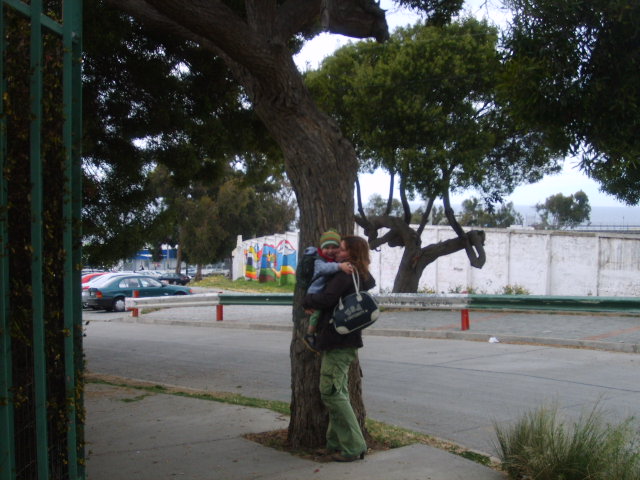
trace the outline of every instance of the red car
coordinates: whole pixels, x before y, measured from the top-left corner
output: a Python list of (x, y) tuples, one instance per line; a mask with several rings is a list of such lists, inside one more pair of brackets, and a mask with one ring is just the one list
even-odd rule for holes
[(81, 281), (82, 279), (83, 288), (84, 290), (84, 284), (85, 284), (90, 280), (95, 277), (103, 275), (108, 272), (93, 272), (82, 276)]

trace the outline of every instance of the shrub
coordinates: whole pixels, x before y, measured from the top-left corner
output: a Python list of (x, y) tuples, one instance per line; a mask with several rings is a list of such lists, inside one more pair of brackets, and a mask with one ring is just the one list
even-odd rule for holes
[(449, 289), (448, 293), (459, 294), (471, 294), (476, 293), (473, 287), (463, 287), (462, 285), (458, 285), (450, 289), (449, 287)]
[(502, 289), (501, 294), (506, 295), (529, 295), (530, 293), (531, 292), (524, 287), (516, 284), (517, 285), (507, 285)]
[(436, 290), (431, 287), (425, 287), (421, 289), (420, 290), (419, 288), (417, 293), (430, 294), (435, 294), (437, 293)]
[(505, 428), (495, 425), (497, 441), (496, 448), (504, 469), (511, 479), (561, 480), (640, 480), (640, 452), (638, 448), (638, 433), (634, 430), (632, 417), (619, 425), (612, 425), (605, 423), (597, 406), (588, 414), (583, 414), (576, 423), (568, 425), (559, 420), (558, 409), (555, 405), (551, 407), (543, 407), (527, 414), (513, 426)]

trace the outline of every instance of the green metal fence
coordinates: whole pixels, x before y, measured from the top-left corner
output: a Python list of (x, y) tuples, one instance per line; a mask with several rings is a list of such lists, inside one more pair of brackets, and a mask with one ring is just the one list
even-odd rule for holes
[[(82, 421), (83, 413), (80, 378), (82, 372), (79, 227), (80, 223), (81, 51), (81, 0), (32, 0), (28, 3), (18, 0), (0, 0), (0, 340), (0, 480), (35, 478), (42, 480), (53, 478), (84, 479)], [(28, 174), (24, 177), (9, 172), (19, 164), (8, 152), (17, 145), (23, 132), (27, 141), (23, 156), (28, 159)], [(28, 102), (17, 104), (10, 94), (12, 85), (21, 82), (26, 85)], [(7, 59), (15, 57), (24, 42), (28, 69), (15, 69)], [(25, 237), (28, 241), (21, 252), (19, 241), (11, 237), (25, 218), (30, 224)], [(47, 65), (53, 63), (61, 74), (61, 85), (47, 86)], [(30, 267), (21, 272), (11, 260), (21, 256), (29, 259)], [(28, 125), (21, 126), (13, 112), (25, 108)], [(49, 152), (53, 148), (61, 152), (62, 162), (53, 166)], [(60, 296), (60, 308), (52, 314), (47, 299)], [(52, 169), (62, 170), (56, 181), (45, 178)], [(17, 320), (27, 310), (31, 320), (20, 324)], [(47, 42), (54, 42), (54, 59), (45, 46)], [(23, 187), (28, 193), (22, 197), (12, 192)], [(51, 135), (51, 124), (61, 125), (56, 134)], [(25, 204), (15, 205), (15, 198), (25, 198)], [(51, 104), (57, 104), (55, 115), (49, 113)], [(29, 78), (17, 78), (24, 71)], [(25, 300), (27, 307), (15, 299)], [(60, 91), (60, 97), (49, 94)]]

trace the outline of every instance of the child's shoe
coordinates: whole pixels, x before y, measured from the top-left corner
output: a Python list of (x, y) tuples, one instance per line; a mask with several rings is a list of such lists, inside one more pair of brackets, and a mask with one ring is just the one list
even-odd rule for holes
[(303, 338), (303, 342), (306, 348), (311, 351), (317, 354), (321, 354), (320, 353), (316, 346), (316, 338), (315, 334), (314, 334), (309, 333), (305, 334)]

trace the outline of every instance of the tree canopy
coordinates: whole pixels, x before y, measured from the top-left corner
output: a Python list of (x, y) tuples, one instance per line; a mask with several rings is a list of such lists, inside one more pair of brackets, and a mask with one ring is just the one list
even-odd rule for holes
[(159, 234), (158, 229), (168, 230), (167, 217), (150, 182), (149, 175), (157, 165), (163, 165), (171, 173), (172, 185), (187, 187), (195, 179), (212, 185), (222, 182), (230, 163), (241, 163), (246, 173), (258, 183), (274, 173), (273, 164), (280, 168), (281, 154), (252, 110), (244, 101), (242, 89), (233, 79), (224, 63), (204, 51), (197, 45), (176, 37), (161, 35), (133, 21), (130, 17), (98, 0), (85, 5), (84, 20), (85, 26), (83, 78), (83, 172), (83, 230), (85, 263), (93, 265), (110, 265), (134, 253)]
[(549, 229), (560, 229), (571, 228), (590, 220), (590, 215), (591, 209), (587, 195), (581, 190), (567, 197), (560, 193), (551, 196), (546, 199), (544, 203), (535, 205), (537, 213), (541, 216), (541, 221), (536, 228)]
[(462, 210), (458, 219), (459, 223), (466, 226), (476, 226), (488, 228), (506, 228), (516, 224), (522, 225), (524, 220), (521, 214), (516, 211), (512, 202), (502, 204), (497, 208), (493, 205), (484, 205), (482, 201), (475, 197), (469, 199), (465, 199), (462, 203)]
[[(489, 204), (499, 201), (519, 184), (538, 181), (546, 173), (557, 171), (559, 159), (548, 145), (544, 136), (533, 130), (520, 129), (497, 98), (497, 87), (501, 70), (496, 30), (485, 23), (471, 18), (442, 27), (420, 24), (396, 31), (386, 44), (362, 42), (344, 47), (325, 60), (318, 71), (307, 73), (307, 83), (320, 105), (334, 117), (353, 144), (365, 170), (381, 167), (400, 180), (400, 194), (403, 211), (399, 217), (391, 215), (393, 184), (389, 191), (388, 209), (384, 215), (370, 216), (360, 207), (356, 220), (366, 231), (372, 248), (385, 244), (405, 247), (405, 253), (414, 260), (401, 264), (393, 290), (415, 292), (422, 270), (438, 256), (465, 248), (472, 264), (481, 268), (483, 252), (474, 252), (470, 245), (469, 232), (464, 232), (456, 220), (449, 204), (449, 192), (475, 187)], [(451, 242), (446, 249), (425, 248), (414, 251), (436, 198), (443, 198), (449, 222), (459, 238), (459, 243)], [(417, 232), (408, 227), (412, 217), (408, 200), (418, 194), (427, 204)], [(471, 233), (476, 251), (481, 249), (480, 234)], [(377, 232), (386, 228), (388, 232), (379, 237)]]
[(583, 170), (602, 185), (605, 191), (630, 204), (637, 204), (640, 200), (640, 104), (640, 2), (633, 0), (593, 0), (588, 2), (569, 0), (506, 0), (506, 5), (513, 10), (513, 20), (503, 42), (506, 64), (503, 93), (509, 100), (512, 113), (522, 125), (544, 131), (562, 151), (580, 156)]

